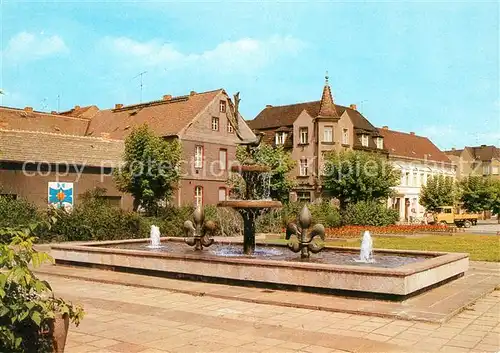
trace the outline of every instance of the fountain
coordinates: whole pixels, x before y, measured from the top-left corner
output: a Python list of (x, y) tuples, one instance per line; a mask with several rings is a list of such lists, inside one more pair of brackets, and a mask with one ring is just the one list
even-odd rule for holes
[(153, 249), (158, 249), (162, 248), (161, 243), (161, 239), (160, 241), (161, 235), (160, 230), (158, 226), (152, 225), (151, 224), (150, 237), (150, 243), (148, 246), (148, 248)]
[[(254, 139), (246, 139), (241, 136), (236, 119), (239, 97), (235, 94), (235, 107), (228, 110), (230, 119), (241, 142), (246, 147), (247, 157), (240, 166), (231, 167), (231, 171), (239, 173), (242, 180), (241, 191), (236, 199), (219, 202), (218, 206), (233, 208), (241, 214), (244, 223), (243, 242), (214, 240), (215, 223), (204, 220), (204, 212), (199, 206), (193, 214), (193, 219), (184, 223), (185, 240), (168, 236), (168, 247), (160, 246), (160, 233), (158, 227), (151, 226), (151, 240), (141, 239), (89, 242), (77, 244), (56, 244), (51, 246), (51, 253), (57, 264), (92, 266), (96, 265), (118, 271), (136, 272), (147, 271), (150, 275), (197, 280), (203, 280), (227, 283), (311, 291), (369, 296), (382, 295), (392, 299), (403, 300), (407, 297), (461, 276), (467, 271), (469, 264), (468, 254), (420, 251), (377, 249), (376, 262), (373, 256), (373, 243), (369, 232), (364, 232), (361, 249), (353, 248), (324, 246), (325, 229), (321, 224), (311, 225), (311, 214), (305, 205), (300, 213), (297, 222), (287, 225), (286, 238), (289, 244), (271, 244), (261, 243), (256, 251), (255, 222), (257, 217), (272, 208), (280, 208), (282, 203), (271, 199), (270, 187), (272, 175), (269, 167), (258, 163), (255, 156), (263, 135), (259, 135)], [(194, 247), (195, 251), (186, 247), (184, 243)], [(300, 252), (300, 259), (294, 253)]]
[(270, 208), (279, 208), (282, 206), (281, 202), (270, 199), (270, 191), (271, 171), (268, 166), (258, 164), (255, 160), (255, 154), (263, 136), (261, 133), (255, 140), (249, 141), (244, 141), (239, 144), (247, 146), (247, 158), (242, 165), (233, 166), (230, 171), (239, 173), (243, 181), (241, 199), (223, 201), (218, 203), (218, 207), (230, 207), (238, 211), (243, 219), (243, 248), (245, 254), (250, 255), (254, 253), (255, 249), (255, 224), (256, 218)]
[(355, 259), (356, 262), (367, 263), (374, 263), (375, 261), (373, 257), (373, 241), (371, 235), (369, 231), (365, 231), (363, 234), (362, 239), (360, 250), (360, 255), (359, 259)]

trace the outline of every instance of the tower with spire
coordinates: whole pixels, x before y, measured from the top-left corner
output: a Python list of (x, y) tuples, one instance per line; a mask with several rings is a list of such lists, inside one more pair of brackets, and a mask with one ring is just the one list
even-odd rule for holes
[(322, 97), (320, 102), (320, 106), (317, 118), (332, 118), (339, 119), (339, 116), (336, 110), (333, 100), (328, 80), (329, 78), (327, 70), (325, 77), (325, 84), (323, 90)]

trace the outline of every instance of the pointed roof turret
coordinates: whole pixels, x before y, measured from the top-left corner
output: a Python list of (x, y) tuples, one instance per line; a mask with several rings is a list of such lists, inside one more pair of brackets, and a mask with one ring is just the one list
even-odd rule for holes
[(322, 97), (320, 103), (320, 108), (318, 113), (318, 117), (328, 117), (339, 118), (338, 114), (335, 108), (330, 88), (328, 81), (328, 72), (326, 72), (325, 81), (325, 85), (323, 89)]

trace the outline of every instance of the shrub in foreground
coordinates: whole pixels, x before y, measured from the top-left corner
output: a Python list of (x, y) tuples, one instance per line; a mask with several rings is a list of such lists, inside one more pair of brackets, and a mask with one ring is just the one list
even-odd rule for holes
[(396, 222), (399, 218), (398, 212), (395, 210), (387, 208), (385, 204), (377, 201), (362, 201), (352, 204), (348, 204), (342, 214), (342, 224), (347, 225), (361, 225), (380, 226), (384, 226), (397, 223)]

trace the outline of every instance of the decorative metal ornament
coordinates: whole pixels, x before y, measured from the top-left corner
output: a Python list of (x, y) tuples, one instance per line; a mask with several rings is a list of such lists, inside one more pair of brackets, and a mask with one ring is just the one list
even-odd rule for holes
[(301, 258), (309, 258), (310, 253), (318, 253), (324, 248), (324, 244), (315, 241), (316, 236), (317, 237), (324, 241), (325, 235), (325, 227), (321, 224), (314, 225), (309, 233), (307, 232), (312, 223), (312, 217), (310, 211), (305, 204), (299, 215), (298, 224), (294, 223), (289, 223), (286, 230), (286, 240), (289, 240), (288, 247), (295, 253), (301, 252)]
[(185, 235), (185, 243), (191, 246), (194, 246), (195, 250), (200, 250), (213, 244), (214, 240), (212, 237), (215, 233), (216, 227), (215, 223), (212, 221), (208, 221), (204, 222), (205, 214), (204, 216), (204, 211), (201, 206), (198, 206), (193, 213), (193, 219), (194, 223), (189, 220), (185, 221), (183, 226)]

